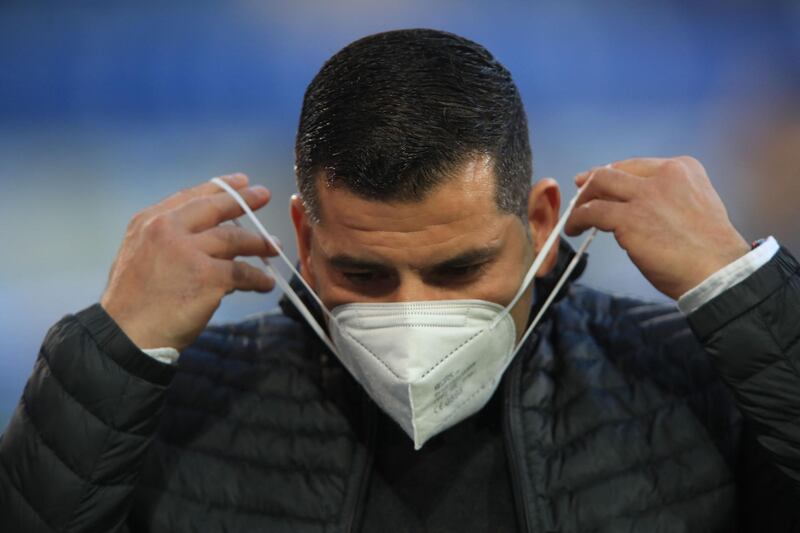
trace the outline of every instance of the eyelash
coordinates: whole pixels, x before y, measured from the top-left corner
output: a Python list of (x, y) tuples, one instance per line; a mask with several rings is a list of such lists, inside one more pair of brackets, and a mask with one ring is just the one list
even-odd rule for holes
[(486, 263), (478, 263), (474, 264), (447, 268), (443, 273), (439, 273), (438, 277), (443, 278), (469, 278), (482, 272), (486, 268)]
[[(451, 267), (442, 272), (435, 274), (434, 278), (444, 279), (452, 277), (465, 278), (476, 274), (482, 271), (485, 267), (487, 263), (477, 263), (475, 264)], [(364, 272), (342, 272), (342, 275), (349, 281), (356, 284), (374, 283), (386, 278), (387, 274), (376, 272), (366, 271)]]
[(352, 282), (357, 283), (362, 283), (374, 281), (383, 275), (379, 273), (373, 272), (342, 272), (343, 276)]

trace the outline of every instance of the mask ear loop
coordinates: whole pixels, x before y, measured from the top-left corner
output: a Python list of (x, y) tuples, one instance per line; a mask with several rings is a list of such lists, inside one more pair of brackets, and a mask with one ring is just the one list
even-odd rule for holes
[[(309, 293), (319, 305), (322, 310), (331, 320), (335, 320), (316, 293), (297, 270), (274, 239), (264, 227), (238, 192), (218, 177), (209, 180), (222, 189), (236, 201), (256, 227), (263, 238), (276, 250), (283, 261), (287, 264), (291, 271), (302, 283)], [(272, 276), (285, 294), (303, 316), (311, 327), (331, 351), (336, 355), (337, 351), (333, 343), (328, 337), (324, 330), (284, 277), (272, 266), (266, 258), (260, 257), (268, 274)], [(242, 227), (238, 220), (233, 219), (235, 225)]]
[(598, 232), (597, 228), (592, 228), (588, 236), (582, 243), (559, 279), (556, 285), (550, 292), (547, 298), (539, 310), (536, 316), (528, 327), (515, 348), (514, 354), (520, 349), (541, 319), (546, 311), (554, 300), (561, 288), (578, 264), (580, 259)]
[[(586, 185), (585, 183), (577, 192), (568, 205), (566, 209), (549, 235), (526, 274), (518, 291), (506, 308), (507, 311), (514, 307), (530, 285), (564, 227), (576, 204), (578, 199)], [(493, 328), (504, 318), (504, 313), (496, 317), (489, 327)]]

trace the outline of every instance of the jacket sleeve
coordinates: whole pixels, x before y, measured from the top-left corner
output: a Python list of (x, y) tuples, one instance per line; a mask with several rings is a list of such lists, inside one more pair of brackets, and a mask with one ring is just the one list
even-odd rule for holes
[(739, 409), (744, 417), (744, 431), (741, 444), (739, 481), (743, 492), (757, 497), (796, 525), (800, 511), (796, 503), (800, 494), (800, 265), (785, 248), (781, 248), (767, 263), (743, 281), (708, 302), (688, 317), (690, 326), (710, 356), (721, 377), (731, 389)]
[(166, 389), (175, 371), (173, 367), (158, 362), (139, 351), (98, 303), (74, 315), (68, 315), (53, 326), (47, 334), (21, 399), (0, 441), (0, 532), (89, 532), (119, 530), (125, 521), (142, 461), (156, 428)]

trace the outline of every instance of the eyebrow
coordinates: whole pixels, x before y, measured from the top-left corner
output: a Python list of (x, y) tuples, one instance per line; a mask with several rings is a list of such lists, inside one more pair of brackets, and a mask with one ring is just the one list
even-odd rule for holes
[(487, 246), (484, 247), (468, 250), (437, 264), (433, 265), (429, 270), (444, 270), (451, 268), (465, 266), (484, 262), (492, 259), (500, 253), (501, 246)]
[[(455, 256), (438, 263), (423, 268), (423, 270), (433, 271), (442, 270), (484, 262), (492, 259), (499, 254), (501, 246), (487, 246), (464, 251)], [(391, 263), (359, 258), (345, 254), (337, 254), (328, 260), (333, 267), (341, 269), (366, 270), (389, 270), (393, 268)]]
[(333, 266), (340, 269), (369, 270), (383, 270), (392, 268), (390, 264), (370, 260), (362, 259), (344, 254), (338, 254), (328, 259), (328, 262)]

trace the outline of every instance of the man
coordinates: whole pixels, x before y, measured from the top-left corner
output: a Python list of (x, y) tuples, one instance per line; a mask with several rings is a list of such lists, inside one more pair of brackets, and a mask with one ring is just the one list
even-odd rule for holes
[[(205, 327), (224, 294), (236, 290), (270, 291), (275, 280), (236, 256), (274, 256), (277, 251), (262, 236), (222, 223), (242, 215), (242, 207), (216, 183), (197, 185), (135, 215), (129, 227), (100, 303), (61, 320), (49, 332), (15, 415), (0, 442), (0, 521), (3, 531), (720, 531), (788, 531), (797, 528), (800, 469), (799, 282), (797, 262), (772, 240), (751, 248), (733, 227), (701, 164), (691, 158), (636, 158), (593, 169), (575, 178), (582, 190), (565, 230), (573, 236), (593, 227), (610, 232), (657, 289), (678, 300), (681, 310), (612, 296), (571, 283), (552, 293), (573, 254), (567, 245), (544, 246), (559, 221), (560, 195), (556, 182), (545, 178), (530, 186), (532, 167), (525, 112), (510, 74), (484, 48), (459, 36), (431, 30), (405, 30), (369, 36), (344, 48), (323, 66), (306, 91), (297, 137), (296, 171), (300, 195), (291, 200), (302, 278), (292, 281), (304, 304), (282, 301), (281, 309), (233, 325)], [(472, 364), (440, 379), (431, 404), (413, 364), (436, 369), (462, 356), (461, 344), (440, 357), (443, 347), (476, 324), (463, 346), (477, 336), (501, 347), (474, 351)], [(223, 179), (254, 210), (266, 205), (270, 193), (238, 173)], [(558, 296), (526, 341), (522, 335), (551, 293)], [(322, 339), (308, 326), (316, 322), (328, 328)], [(532, 286), (523, 281), (529, 268), (538, 276)]]

